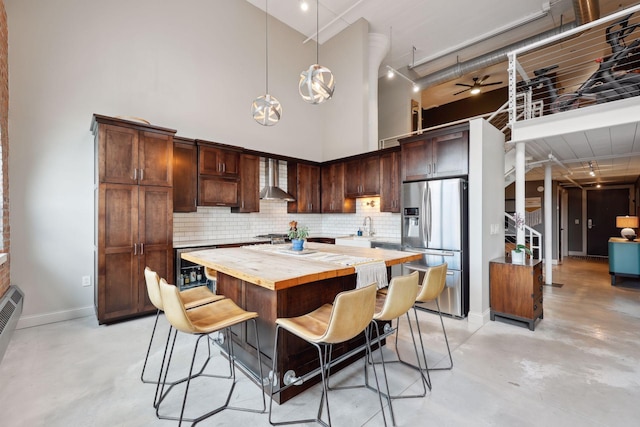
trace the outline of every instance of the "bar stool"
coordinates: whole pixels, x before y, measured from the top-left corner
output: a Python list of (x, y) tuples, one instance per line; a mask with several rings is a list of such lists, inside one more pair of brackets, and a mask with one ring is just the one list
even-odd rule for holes
[[(231, 299), (224, 299), (217, 302), (186, 310), (180, 297), (180, 293), (176, 287), (168, 284), (165, 280), (160, 279), (160, 290), (164, 308), (165, 316), (176, 331), (164, 374), (166, 379), (171, 362), (177, 331), (198, 336), (195, 343), (189, 372), (186, 383), (180, 417), (162, 416), (158, 413), (160, 405), (156, 408), (156, 415), (162, 419), (178, 420), (180, 426), (183, 420), (195, 424), (225, 409), (231, 409), (249, 412), (264, 413), (266, 408), (261, 357), (261, 351), (256, 321), (258, 314), (254, 312), (248, 312), (239, 307)], [(232, 379), (232, 384), (229, 390), (224, 404), (206, 413), (191, 419), (184, 419), (184, 412), (190, 384), (193, 377), (193, 368), (199, 343), (203, 338), (207, 339), (208, 335), (219, 331), (225, 331), (226, 335), (225, 341), (229, 342), (228, 355), (231, 372), (230, 377), (219, 377)], [(256, 340), (262, 402), (262, 409), (229, 406), (229, 403), (236, 384), (234, 347), (230, 331), (231, 327), (249, 321), (253, 321)], [(218, 377), (213, 375), (209, 377)]]
[(439, 316), (446, 344), (450, 362), (448, 367), (428, 368), (427, 364), (427, 360), (417, 315), (417, 308), (414, 306), (415, 319), (418, 326), (418, 332), (422, 349), (425, 368), (420, 368), (428, 371), (437, 370), (450, 370), (453, 366), (453, 362), (446, 332), (439, 304), (439, 297), (443, 290), (446, 284), (447, 262), (440, 265), (426, 268), (421, 288), (416, 299), (416, 303), (423, 303), (435, 301)]
[[(160, 314), (163, 310), (162, 300), (159, 286), (160, 278), (158, 274), (147, 266), (144, 271), (147, 291), (150, 300), (157, 310), (154, 324), (147, 352), (145, 358), (140, 378), (143, 383), (149, 383), (158, 384), (159, 380), (155, 380), (145, 379), (144, 376)], [(196, 287), (180, 292), (180, 297), (186, 309), (188, 309), (220, 300), (226, 297), (214, 294), (207, 287)], [(187, 379), (185, 378), (168, 384), (173, 384), (182, 382)], [(162, 365), (164, 365), (166, 350), (163, 358)], [(168, 333), (171, 334), (171, 327)]]
[[(409, 321), (409, 311), (414, 305), (419, 289), (419, 273), (415, 271), (409, 275), (393, 277), (388, 287), (378, 291), (376, 297), (376, 308), (373, 320), (377, 331), (379, 326), (379, 322), (391, 322), (405, 315)], [(385, 361), (382, 349), (380, 346), (380, 354), (387, 391), (386, 397), (388, 401), (393, 424), (395, 427), (395, 417), (392, 405), (392, 400), (400, 398), (411, 398), (424, 397), (426, 394), (427, 385), (430, 389), (430, 383), (424, 376), (418, 367), (411, 367), (417, 370), (420, 376), (423, 390), (421, 394), (407, 395), (391, 395), (389, 389), (389, 384), (386, 366), (387, 363), (399, 362), (401, 360)], [(418, 348), (410, 321), (409, 326), (417, 360), (419, 360)], [(397, 337), (397, 325), (395, 329), (391, 328), (387, 325), (384, 329), (385, 335), (389, 335), (395, 331)], [(368, 388), (372, 388), (368, 383), (368, 377), (365, 365), (365, 383)], [(396, 340), (396, 350), (397, 348), (397, 339)]]
[[(291, 318), (276, 318), (276, 324), (273, 363), (274, 382), (279, 376), (276, 370), (278, 339), (278, 333), (280, 329), (284, 329), (313, 345), (318, 351), (323, 387), (316, 419), (292, 420), (288, 421), (274, 422), (272, 418), (273, 395), (287, 388), (290, 384), (283, 387), (274, 392), (272, 384), (271, 396), (269, 408), (269, 421), (271, 425), (278, 425), (315, 422), (325, 426), (331, 426), (331, 421), (328, 394), (328, 380), (332, 345), (348, 341), (366, 330), (371, 323), (374, 313), (377, 284), (373, 284), (365, 287), (339, 293), (335, 298), (333, 304), (325, 304), (319, 308), (307, 314)], [(366, 345), (366, 357), (370, 356), (371, 350), (369, 333), (365, 333)], [(322, 420), (323, 403), (326, 407), (327, 421)], [(381, 395), (378, 393), (383, 416), (386, 425)], [(374, 374), (378, 383), (377, 376), (374, 368)]]

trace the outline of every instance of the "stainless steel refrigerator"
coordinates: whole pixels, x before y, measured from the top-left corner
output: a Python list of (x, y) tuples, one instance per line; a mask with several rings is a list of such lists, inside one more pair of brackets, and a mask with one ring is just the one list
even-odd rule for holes
[[(440, 296), (440, 307), (442, 311), (456, 317), (465, 317), (469, 309), (468, 297), (467, 208), (467, 181), (461, 178), (447, 179), (403, 183), (402, 192), (402, 246), (404, 251), (418, 252), (423, 254), (422, 260), (412, 263), (419, 268), (438, 265), (446, 262), (448, 266), (445, 288)], [(426, 303), (419, 307), (429, 310), (436, 310), (436, 303)], [(411, 265), (405, 265), (403, 274), (411, 273)], [(420, 280), (422, 280), (424, 273), (420, 273)]]

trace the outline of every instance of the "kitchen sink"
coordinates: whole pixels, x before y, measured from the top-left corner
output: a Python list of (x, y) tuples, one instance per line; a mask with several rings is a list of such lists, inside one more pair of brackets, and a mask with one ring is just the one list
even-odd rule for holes
[(335, 244), (337, 245), (357, 247), (363, 247), (368, 248), (372, 247), (372, 241), (375, 240), (375, 237), (369, 236), (349, 236), (347, 237), (341, 237), (335, 239)]

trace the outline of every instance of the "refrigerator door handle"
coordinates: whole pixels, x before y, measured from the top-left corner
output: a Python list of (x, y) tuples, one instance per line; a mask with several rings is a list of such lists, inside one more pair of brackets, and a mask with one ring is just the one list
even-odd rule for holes
[(427, 184), (427, 190), (428, 216), (428, 240), (431, 241), (432, 225), (432, 211), (431, 196), (431, 192), (429, 187)]
[(427, 231), (425, 221), (428, 210), (426, 206), (426, 193), (428, 190), (428, 183), (424, 183), (427, 184), (422, 188), (421, 197), (421, 204), (423, 208), (423, 212), (420, 216), (422, 241), (427, 242), (431, 239)]

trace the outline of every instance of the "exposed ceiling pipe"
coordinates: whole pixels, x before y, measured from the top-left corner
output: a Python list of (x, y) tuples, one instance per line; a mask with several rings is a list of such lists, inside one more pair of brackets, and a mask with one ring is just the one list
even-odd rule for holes
[(488, 53), (467, 61), (458, 63), (415, 80), (415, 84), (419, 85), (422, 90), (428, 87), (457, 79), (471, 73), (506, 61), (508, 53), (545, 39), (556, 35), (592, 21), (599, 18), (599, 5), (598, 0), (573, 0), (574, 11), (576, 19), (567, 25), (555, 28)]

